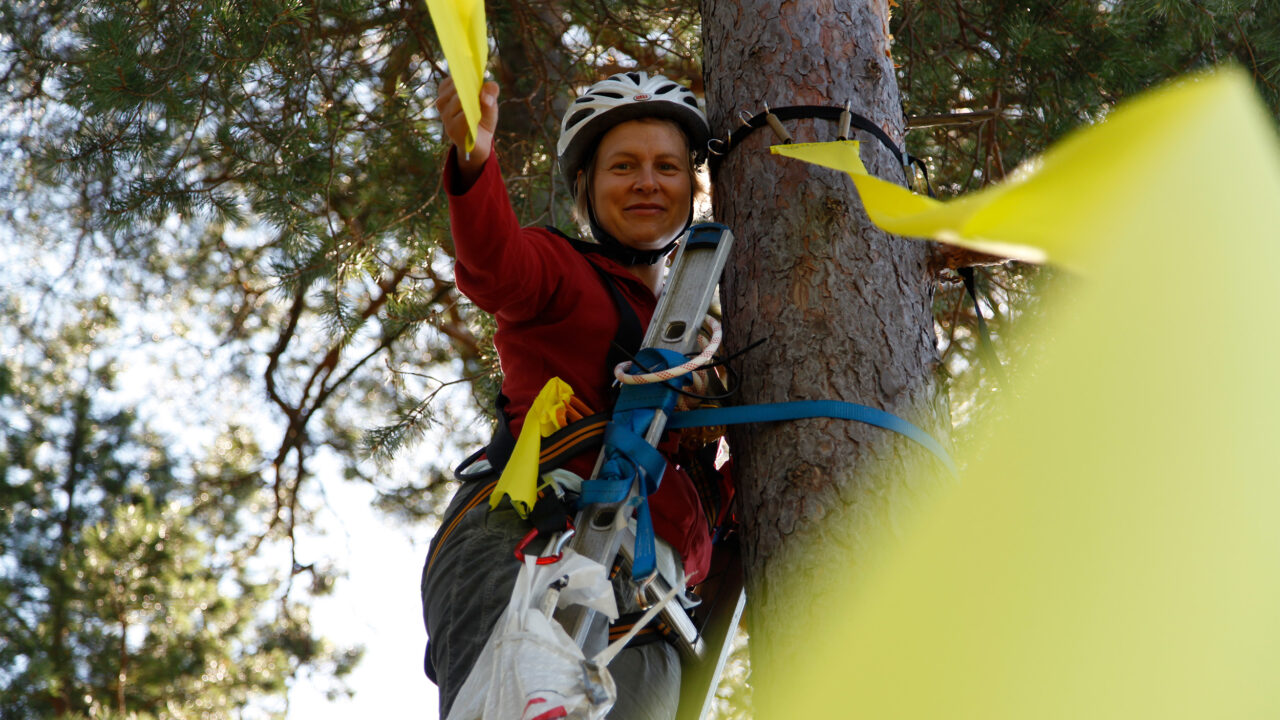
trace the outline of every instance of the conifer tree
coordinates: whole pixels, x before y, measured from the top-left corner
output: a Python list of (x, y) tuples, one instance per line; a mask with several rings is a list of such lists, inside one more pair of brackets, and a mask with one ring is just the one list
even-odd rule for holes
[[(829, 3), (818, 13), (812, 6), (738, 0), (702, 3), (708, 106), (715, 131), (728, 133), (741, 113), (752, 115), (770, 106), (849, 104), (901, 145), (909, 126), (934, 129), (905, 143), (916, 153), (934, 161), (935, 177), (947, 196), (995, 182), (1073, 127), (1099, 119), (1118, 101), (1162, 79), (1210, 64), (1233, 60), (1248, 66), (1272, 105), (1276, 107), (1277, 10), (1258, 3), (961, 3), (903, 2), (891, 21), (892, 2), (869, 0)], [(958, 266), (997, 261), (886, 236), (868, 221), (847, 178), (831, 171), (770, 157), (763, 149), (775, 140), (766, 129), (728, 152), (716, 177), (716, 218), (736, 229), (740, 243), (725, 275), (726, 344), (731, 352), (764, 338), (766, 344), (744, 359), (744, 403), (831, 398), (867, 404), (908, 418), (945, 442), (951, 431), (944, 363), (934, 344), (934, 285)], [(921, 450), (883, 431), (838, 421), (816, 420), (731, 432), (741, 493), (753, 666), (766, 669), (795, 665), (805, 652), (794, 640), (809, 623), (823, 622), (810, 611), (829, 571), (824, 561), (838, 548), (854, 559), (875, 518), (894, 519), (926, 489), (910, 480), (921, 473)], [(865, 136), (861, 156), (873, 174), (897, 183), (908, 181), (887, 150)], [(993, 307), (1027, 301), (1007, 288), (1025, 288), (1022, 268), (995, 274), (1003, 289)], [(802, 121), (790, 130), (798, 141), (832, 140), (835, 129)], [(767, 673), (755, 693), (761, 712), (782, 716), (787, 709), (769, 706)], [(962, 335), (951, 321), (946, 351)], [(961, 360), (972, 367), (972, 342)]]
[(244, 528), (246, 512), (264, 502), (253, 444), (242, 433), (219, 440), (215, 456), (195, 461), (169, 449), (175, 441), (151, 430), (133, 412), (109, 399), (116, 393), (116, 366), (95, 344), (94, 328), (110, 327), (112, 320), (96, 302), (65, 331), (36, 339), (9, 327), (4, 334), (8, 351), (0, 368), (0, 593), (0, 718), (18, 720), (60, 717), (201, 718), (233, 717), (250, 707), (282, 717), (288, 685), (302, 666), (341, 677), (359, 657), (358, 650), (337, 650), (310, 629), (307, 607), (283, 594), (288, 575), (265, 565), (249, 548), (255, 537)]
[[(130, 559), (143, 576), (182, 578), (193, 598), (206, 591), (210, 565), (190, 562), (216, 536), (258, 558), (309, 522), (305, 498), (318, 454), (327, 448), (346, 460), (348, 476), (378, 485), (387, 508), (419, 519), (437, 509), (448, 462), (414, 444), (435, 422), (456, 446), (472, 447), (489, 432), (482, 418), (498, 379), (484, 319), (452, 287), (450, 241), (439, 179), (443, 152), (431, 102), (444, 69), (425, 6), (416, 0), (72, 2), (0, 3), (0, 205), (6, 282), (30, 262), (43, 284), (7, 283), (47, 316), (77, 317), (86, 300), (111, 299), (121, 317), (168, 317), (148, 338), (174, 338), (200, 349), (176, 374), (187, 381), (247, 389), (271, 436), (257, 437), (229, 424), (217, 428), (236, 456), (201, 468), (110, 402), (112, 381), (84, 374), (70, 386), (32, 361), (7, 358), (5, 487), (15, 509), (3, 561), (57, 546), (62, 526), (46, 514), (65, 501), (64, 470), (77, 467), (88, 497), (107, 497), (103, 487), (130, 487), (130, 499), (68, 511), (66, 541), (85, 551), (76, 568), (104, 614), (114, 596), (101, 558), (155, 545), (162, 527), (168, 552)], [(1159, 81), (1208, 64), (1233, 61), (1245, 66), (1274, 111), (1280, 108), (1280, 5), (1260, 0), (970, 1), (905, 0), (867, 5), (888, 20), (888, 31), (856, 42), (886, 43), (894, 64), (881, 83), (896, 80), (900, 95), (876, 116), (928, 164), (938, 193), (957, 195), (998, 180), (1075, 126), (1096, 120), (1118, 101)], [(750, 73), (772, 75), (779, 96), (709, 97), (718, 131), (739, 111), (783, 102), (783, 90), (822, 94), (757, 59), (782, 30), (751, 36), (753, 16), (725, 24), (701, 46), (702, 16), (693, 0), (517, 0), (488, 4), (494, 75), (504, 86), (498, 156), (522, 221), (572, 228), (552, 157), (559, 116), (575, 89), (620, 70), (651, 67), (702, 90), (702, 75), (739, 45)], [(939, 380), (916, 378), (907, 385), (951, 394), (954, 421), (962, 421), (993, 383), (987, 362), (975, 362), (978, 334), (947, 257), (930, 254), (918, 289), (940, 280), (932, 311), (939, 331)], [(978, 282), (995, 336), (1033, 302), (1038, 273), (1017, 266), (985, 272)], [(137, 659), (126, 682), (111, 686), (107, 668), (75, 668), (76, 680), (100, 708), (118, 707), (118, 686), (142, 713), (154, 695), (144, 661)], [(40, 659), (0, 664), (5, 682), (84, 711), (87, 705), (27, 673), (55, 678), (48, 653)], [(120, 637), (104, 619), (67, 610), (67, 631), (102, 649)], [(48, 344), (78, 320), (39, 325), (6, 304), (2, 327)], [(367, 459), (410, 456), (424, 469), (416, 478), (390, 478)], [(825, 47), (804, 61), (866, 76), (841, 47)], [(269, 642), (299, 663), (311, 641), (300, 625)], [(11, 595), (17, 624), (53, 611), (48, 598)], [(745, 0), (704, 2), (705, 15), (776, 12)], [(277, 665), (225, 698), (276, 694)], [(96, 458), (68, 433), (80, 416), (100, 446)], [(234, 614), (281, 602), (245, 589)], [(768, 245), (739, 244), (741, 263), (759, 262)], [(927, 306), (912, 316), (923, 344), (931, 326)], [(4, 580), (26, 589), (38, 574), (33, 566)], [(130, 628), (150, 627), (144, 611), (128, 610)], [(894, 267), (919, 264), (894, 250), (885, 256)], [(111, 356), (93, 335), (76, 347)], [(23, 395), (58, 386), (59, 400)], [(236, 578), (241, 570), (218, 567), (220, 577)], [(27, 477), (48, 477), (39, 493)], [(200, 487), (220, 502), (202, 505)], [(997, 348), (1007, 362), (1018, 348)]]

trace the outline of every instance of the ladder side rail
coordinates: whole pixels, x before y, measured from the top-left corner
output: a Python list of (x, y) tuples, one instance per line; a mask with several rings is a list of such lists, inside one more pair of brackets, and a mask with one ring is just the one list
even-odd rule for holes
[[(680, 246), (663, 294), (658, 303), (641, 347), (667, 349), (683, 354), (696, 353), (698, 331), (714, 297), (716, 287), (732, 246), (733, 235), (726, 226), (708, 223), (692, 226)], [(634, 486), (625, 500), (617, 503), (596, 503), (581, 509), (575, 520), (576, 533), (569, 545), (577, 552), (610, 567), (623, 541), (617, 526), (626, 524), (621, 511), (636, 494)], [(564, 628), (579, 647), (584, 647), (593, 627), (601, 621), (594, 610), (573, 605), (558, 615)], [(644, 439), (655, 447), (663, 432), (667, 421), (666, 413), (657, 410)], [(604, 462), (606, 452), (602, 449), (591, 478), (596, 478)]]

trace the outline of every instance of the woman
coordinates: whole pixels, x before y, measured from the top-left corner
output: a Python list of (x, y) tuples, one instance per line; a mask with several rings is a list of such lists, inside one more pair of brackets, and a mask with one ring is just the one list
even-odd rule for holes
[[(498, 321), (494, 339), (504, 374), (500, 410), (512, 435), (518, 435), (531, 402), (550, 377), (561, 377), (594, 413), (611, 410), (612, 368), (619, 356), (614, 344), (637, 344), (654, 311), (663, 280), (662, 262), (690, 222), (698, 186), (696, 168), (710, 131), (691, 91), (662, 77), (633, 72), (612, 77), (589, 88), (566, 112), (557, 149), (561, 168), (572, 188), (581, 220), (591, 228), (595, 244), (572, 240), (551, 229), (519, 227), (494, 158), (498, 86), (488, 82), (481, 90), (482, 117), (472, 152), (460, 153), (468, 130), (452, 80), (441, 83), (438, 105), (446, 135), (454, 144), (444, 170), (456, 253), (457, 288)], [(424, 618), (430, 635), (426, 670), (440, 686), (441, 717), (446, 716), (456, 694), (508, 600), (518, 567), (511, 550), (531, 526), (504, 503), (492, 511), (479, 498), (481, 482), (464, 483), (446, 511), (445, 528), (435, 539), (423, 575)], [(655, 531), (677, 553), (676, 572), (691, 585), (705, 577), (710, 559), (709, 521), (721, 504), (717, 491), (698, 492), (686, 473), (670, 462), (660, 488), (650, 499)], [(610, 666), (620, 693), (611, 717), (672, 717), (678, 700), (679, 662), (671, 646), (658, 642), (627, 649)], [(588, 477), (597, 454), (593, 450), (567, 460), (563, 469)]]

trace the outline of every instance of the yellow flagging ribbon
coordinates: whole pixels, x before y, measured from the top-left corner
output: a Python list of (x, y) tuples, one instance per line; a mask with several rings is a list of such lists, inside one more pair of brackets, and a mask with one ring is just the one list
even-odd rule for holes
[(1221, 130), (1213, 125), (1221, 113), (1190, 112), (1229, 85), (1240, 85), (1244, 79), (1239, 73), (1185, 77), (1167, 90), (1117, 108), (1106, 121), (1074, 133), (1019, 170), (1007, 181), (943, 203), (869, 175), (858, 156), (858, 143), (850, 141), (773, 146), (772, 152), (849, 173), (871, 220), (885, 231), (910, 237), (925, 238), (1030, 262), (1048, 262), (1075, 269), (1106, 238), (1129, 235), (1145, 229), (1137, 224), (1136, 208), (1161, 208), (1177, 187), (1202, 179), (1221, 165)]
[[(1107, 119), (1051, 148), (1034, 174), (1008, 186), (946, 203), (923, 202), (897, 191), (863, 195), (869, 213), (893, 232), (906, 226), (916, 236), (1033, 244), (1087, 272), (1084, 280), (1050, 285), (1034, 328), (1010, 341), (1027, 349), (994, 408), (973, 420), (974, 448), (961, 449), (962, 482), (931, 485), (916, 477), (877, 523), (865, 510), (829, 515), (856, 527), (814, 533), (828, 575), (844, 575), (826, 592), (810, 565), (797, 578), (795, 599), (770, 596), (769, 641), (776, 647), (800, 647), (755, 695), (759, 716), (842, 717), (913, 719), (1137, 718), (1280, 718), (1280, 464), (1275, 443), (1280, 434), (1280, 282), (1280, 138), (1248, 75), (1233, 68), (1186, 77), (1116, 108)], [(830, 538), (856, 535), (842, 555)]]
[(426, 0), (428, 8), (453, 79), (469, 126), (469, 131), (465, 151), (469, 153), (474, 149), (477, 128), (481, 118), (479, 95), (488, 58), (488, 44), (483, 0)]
[(553, 377), (543, 387), (529, 409), (512, 453), (490, 498), (490, 508), (496, 508), (503, 497), (509, 497), (513, 506), (521, 517), (526, 517), (536, 501), (541, 438), (547, 437), (569, 424), (591, 413), (589, 409), (575, 397), (572, 388), (558, 377)]
[(1001, 240), (979, 235), (971, 225), (972, 218), (983, 212), (999, 212), (999, 191), (1007, 192), (1007, 187), (1003, 186), (950, 202), (943, 202), (918, 194), (870, 175), (859, 157), (859, 141), (838, 141), (834, 142), (777, 145), (770, 148), (773, 153), (849, 173), (871, 220), (885, 231), (910, 237), (926, 238), (959, 245), (983, 252), (1038, 263), (1046, 261), (1047, 252), (1029, 241), (1030, 228), (1021, 228), (1022, 232), (1011, 234), (1019, 241)]

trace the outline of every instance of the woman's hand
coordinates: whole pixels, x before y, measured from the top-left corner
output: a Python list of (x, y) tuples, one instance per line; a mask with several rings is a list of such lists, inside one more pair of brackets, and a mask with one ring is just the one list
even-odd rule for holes
[(498, 113), (497, 101), (500, 86), (494, 82), (486, 82), (480, 90), (481, 119), (476, 132), (475, 144), (469, 156), (463, 151), (468, 133), (468, 125), (457, 90), (450, 76), (440, 82), (437, 108), (443, 123), (445, 135), (459, 148), (457, 159), (463, 182), (468, 185), (477, 178), (491, 152), (493, 134), (496, 128)]

